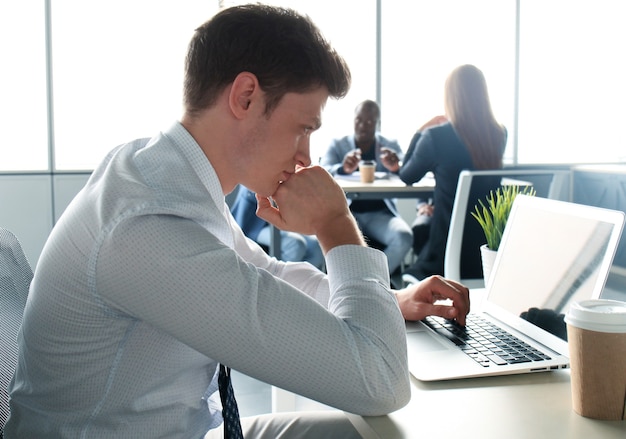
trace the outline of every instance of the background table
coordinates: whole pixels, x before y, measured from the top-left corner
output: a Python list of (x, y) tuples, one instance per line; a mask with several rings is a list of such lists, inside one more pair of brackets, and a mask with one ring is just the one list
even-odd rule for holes
[[(432, 197), (435, 184), (434, 178), (431, 174), (427, 174), (423, 179), (412, 185), (406, 185), (396, 174), (390, 174), (384, 178), (378, 178), (372, 183), (363, 183), (358, 179), (351, 176), (337, 176), (336, 180), (345, 192), (347, 198), (352, 199), (373, 199), (396, 198), (427, 198)], [(271, 240), (269, 250), (270, 255), (280, 259), (280, 233), (275, 227), (271, 226)]]
[(404, 198), (415, 198), (428, 197), (432, 196), (435, 184), (435, 180), (431, 173), (413, 185), (406, 185), (396, 174), (390, 174), (383, 178), (378, 178), (372, 183), (363, 183), (359, 180), (353, 177), (340, 175), (336, 176), (336, 180), (342, 188), (346, 194), (347, 198), (356, 199)]

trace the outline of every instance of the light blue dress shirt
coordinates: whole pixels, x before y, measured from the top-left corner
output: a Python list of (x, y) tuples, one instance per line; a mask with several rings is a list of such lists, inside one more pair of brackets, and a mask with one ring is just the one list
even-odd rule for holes
[(112, 150), (56, 224), (40, 257), (24, 315), (17, 372), (11, 387), (11, 417), (4, 432), (7, 439), (38, 437), (73, 438), (198, 438), (221, 423), (215, 376), (218, 361), (243, 373), (338, 408), (359, 414), (378, 415), (401, 408), (410, 398), (403, 319), (394, 296), (387, 287), (388, 271), (383, 253), (360, 246), (338, 246), (327, 254), (328, 277), (304, 263), (282, 263), (267, 256), (256, 244), (246, 238), (229, 213), (217, 175), (196, 142), (179, 123), (151, 139), (138, 140)]

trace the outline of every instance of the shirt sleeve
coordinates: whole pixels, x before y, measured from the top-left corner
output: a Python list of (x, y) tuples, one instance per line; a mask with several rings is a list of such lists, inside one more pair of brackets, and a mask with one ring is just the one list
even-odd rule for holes
[(270, 256), (255, 242), (247, 237), (239, 227), (234, 220), (230, 220), (233, 228), (234, 244), (234, 248), (237, 254), (243, 259), (259, 268), (265, 269), (274, 275), (291, 284), (302, 292), (311, 297), (323, 306), (328, 308), (328, 302), (330, 294), (328, 280), (327, 276), (317, 268), (308, 263), (302, 262), (284, 262)]
[(147, 323), (211, 358), (255, 378), (343, 410), (363, 415), (381, 415), (402, 407), (410, 398), (404, 322), (395, 297), (388, 287), (388, 271), (384, 255), (376, 250), (359, 246), (340, 246), (327, 253), (329, 291), (328, 306), (324, 306), (297, 287), (297, 278), (283, 279), (270, 267), (261, 268), (244, 259), (197, 223), (180, 217), (164, 215), (145, 215), (125, 220), (104, 238), (98, 252), (95, 276), (95, 294), (116, 311)]

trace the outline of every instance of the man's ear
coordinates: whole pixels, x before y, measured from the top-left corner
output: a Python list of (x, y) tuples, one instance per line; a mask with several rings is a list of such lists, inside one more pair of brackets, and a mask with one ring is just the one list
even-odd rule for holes
[(254, 100), (259, 101), (260, 91), (260, 87), (256, 75), (249, 72), (242, 72), (237, 75), (232, 84), (229, 96), (229, 106), (234, 116), (239, 119), (244, 118), (250, 108), (251, 104)]

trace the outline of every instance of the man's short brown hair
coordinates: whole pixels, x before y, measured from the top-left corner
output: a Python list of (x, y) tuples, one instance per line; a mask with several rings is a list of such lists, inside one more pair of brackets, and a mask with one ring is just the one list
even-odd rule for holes
[(289, 92), (303, 93), (324, 85), (332, 98), (343, 98), (349, 90), (351, 78), (349, 69), (344, 61), (324, 38), (319, 30), (310, 19), (290, 9), (257, 4), (252, 4), (224, 9), (197, 29), (189, 45), (186, 61), (184, 88), (184, 102), (187, 113), (194, 114), (214, 104), (220, 92), (242, 72), (251, 72), (258, 78), (261, 89), (267, 94), (266, 112), (270, 113), (278, 104), (283, 96)]

